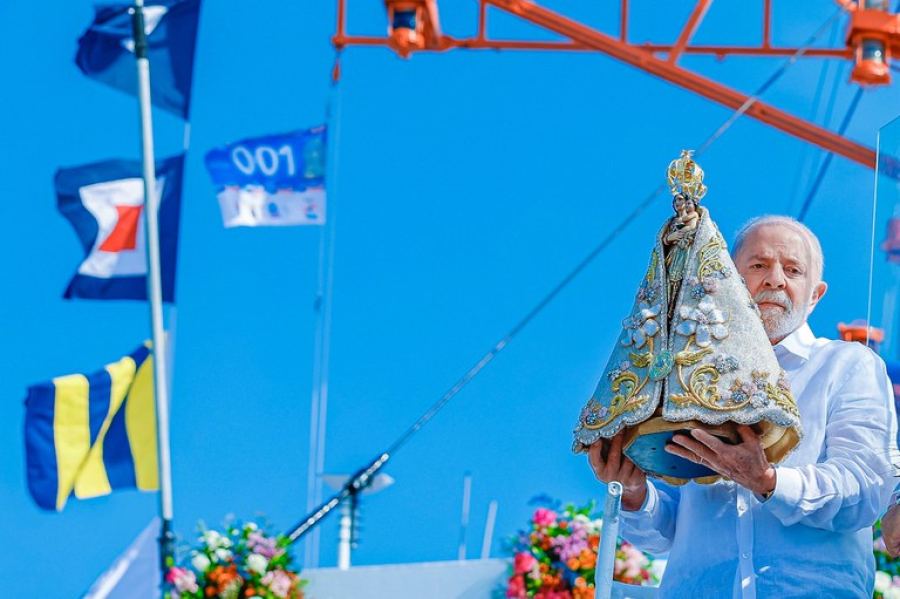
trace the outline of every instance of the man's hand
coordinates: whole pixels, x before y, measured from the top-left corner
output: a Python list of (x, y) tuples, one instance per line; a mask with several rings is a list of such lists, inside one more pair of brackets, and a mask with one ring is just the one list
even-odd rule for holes
[(900, 505), (894, 504), (888, 510), (881, 521), (882, 537), (885, 543), (888, 553), (895, 558), (900, 556)]
[(670, 443), (665, 446), (666, 451), (705, 466), (758, 494), (764, 495), (774, 490), (776, 481), (775, 470), (766, 458), (758, 436), (748, 425), (738, 425), (737, 430), (741, 438), (741, 444), (730, 445), (701, 429), (693, 429), (690, 436), (682, 435), (675, 435)]
[(622, 435), (620, 434), (610, 439), (600, 439), (589, 447), (588, 456), (589, 462), (597, 478), (607, 484), (613, 481), (617, 481), (623, 485), (622, 506), (625, 511), (635, 511), (641, 508), (647, 495), (647, 488), (646, 475), (629, 459), (622, 454)]

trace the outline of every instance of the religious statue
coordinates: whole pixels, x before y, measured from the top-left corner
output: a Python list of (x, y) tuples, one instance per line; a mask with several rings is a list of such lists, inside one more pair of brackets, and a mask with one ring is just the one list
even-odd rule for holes
[(729, 443), (738, 442), (735, 423), (750, 425), (761, 435), (761, 443), (770, 462), (778, 462), (799, 442), (801, 431), (797, 408), (762, 325), (758, 309), (737, 273), (724, 241), (708, 211), (699, 205), (706, 193), (703, 172), (688, 150), (668, 166), (667, 175), (675, 212), (657, 236), (647, 271), (638, 289), (631, 315), (622, 322), (622, 331), (599, 384), (582, 411), (574, 432), (573, 451), (580, 452), (599, 439), (624, 434), (624, 453), (645, 472), (680, 485), (690, 480), (708, 484), (720, 478), (717, 472), (664, 451), (664, 445), (675, 435), (699, 427)]

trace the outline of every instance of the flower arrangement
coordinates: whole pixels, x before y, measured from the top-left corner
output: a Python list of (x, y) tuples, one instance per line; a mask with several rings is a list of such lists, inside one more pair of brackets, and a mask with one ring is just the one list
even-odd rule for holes
[(900, 559), (893, 559), (887, 551), (881, 532), (881, 520), (875, 523), (873, 530), (873, 541), (876, 566), (875, 582), (873, 599), (900, 599)]
[(170, 586), (166, 599), (303, 599), (303, 587), (305, 583), (292, 568), (286, 537), (269, 535), (252, 521), (241, 526), (226, 525), (224, 533), (202, 527), (197, 547), (190, 551), (189, 563), (181, 566), (170, 565), (166, 575), (166, 580)]
[[(506, 597), (518, 599), (532, 598), (541, 599), (593, 599), (595, 590), (594, 578), (603, 520), (592, 513), (595, 507), (592, 503), (580, 509), (570, 505), (560, 510), (543, 507), (536, 508), (528, 531), (522, 531), (513, 540), (510, 548), (514, 558), (505, 593)], [(628, 584), (645, 585), (658, 584), (658, 576), (653, 572), (653, 559), (623, 540), (617, 546), (613, 579)]]

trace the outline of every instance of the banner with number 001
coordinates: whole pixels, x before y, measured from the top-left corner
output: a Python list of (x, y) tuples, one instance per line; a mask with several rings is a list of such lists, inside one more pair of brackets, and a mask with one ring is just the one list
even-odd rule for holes
[(218, 192), (218, 197), (225, 226), (287, 226), (324, 224), (326, 219), (325, 167), (326, 151), (326, 128), (322, 126), (304, 131), (246, 139), (211, 151), (206, 155), (205, 162)]

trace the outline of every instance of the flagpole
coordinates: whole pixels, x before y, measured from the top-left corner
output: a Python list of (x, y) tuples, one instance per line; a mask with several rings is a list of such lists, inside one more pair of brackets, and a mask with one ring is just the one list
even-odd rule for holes
[(158, 441), (160, 508), (162, 522), (159, 542), (162, 578), (161, 589), (165, 593), (165, 572), (174, 556), (174, 534), (172, 530), (173, 513), (171, 483), (168, 382), (163, 323), (158, 210), (150, 94), (150, 68), (147, 52), (147, 42), (144, 30), (143, 0), (135, 0), (133, 15), (133, 24), (141, 122), (144, 198), (148, 263), (148, 296), (150, 303), (154, 365), (153, 369)]
[[(319, 437), (325, 432), (320, 429), (320, 419), (321, 399), (325, 383), (322, 377), (324, 320), (326, 316), (323, 306), (325, 302), (324, 293), (326, 287), (324, 283), (326, 268), (325, 262), (327, 254), (326, 249), (327, 230), (322, 226), (319, 242), (318, 277), (315, 304), (316, 317), (314, 347), (313, 387), (311, 397), (310, 428), (307, 480), (307, 511), (312, 511), (321, 501), (321, 473), (319, 465)], [(304, 550), (304, 568), (318, 568), (319, 546), (320, 537), (317, 529), (307, 537)]]
[[(327, 195), (326, 222), (320, 234), (316, 304), (316, 322), (312, 401), (310, 419), (310, 433), (307, 490), (307, 509), (310, 513), (323, 501), (322, 475), (324, 471), (328, 399), (331, 317), (335, 244), (336, 206), (338, 170), (338, 141), (340, 133), (340, 91), (338, 79), (333, 76), (331, 93), (327, 110), (327, 142), (328, 156), (326, 162), (329, 172), (326, 177), (327, 185)], [(307, 538), (304, 549), (304, 568), (317, 568), (319, 562), (321, 530), (316, 526)], [(333, 72), (337, 74), (338, 54), (335, 59)]]

